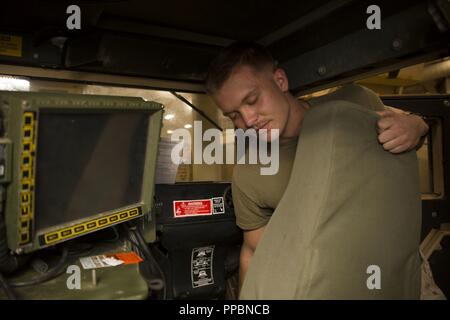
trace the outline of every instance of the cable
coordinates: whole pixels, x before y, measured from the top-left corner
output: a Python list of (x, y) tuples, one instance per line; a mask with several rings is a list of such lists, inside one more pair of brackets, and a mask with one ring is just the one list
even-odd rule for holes
[(167, 288), (165, 276), (163, 272), (158, 263), (154, 260), (153, 255), (147, 247), (146, 247), (145, 251), (147, 251), (147, 252), (146, 256), (150, 256), (150, 260), (153, 260), (153, 262), (149, 261), (148, 265), (151, 270), (150, 274), (155, 274), (155, 267), (160, 276), (160, 278), (155, 278), (150, 280), (149, 285), (150, 288), (152, 288), (157, 291), (163, 290), (163, 299), (164, 301), (167, 297)]
[(8, 299), (13, 300), (17, 300), (17, 298), (15, 294), (6, 280), (0, 272), (0, 284), (1, 286), (5, 292), (8, 298)]
[(141, 234), (138, 232), (131, 230), (130, 229), (132, 237), (134, 237), (136, 241), (135, 242), (133, 238), (133, 244), (137, 245), (137, 249), (140, 251), (147, 261), (150, 269), (150, 273), (155, 279), (150, 280), (149, 286), (150, 284), (151, 289), (155, 290), (159, 290), (163, 289), (165, 281), (162, 279), (157, 278), (157, 274), (161, 275), (163, 279), (164, 275), (158, 264), (154, 258), (152, 254), (148, 248), (146, 243)]
[(134, 232), (138, 241), (138, 243), (143, 250), (143, 252), (146, 257), (149, 261), (151, 266), (155, 267), (156, 271), (163, 277), (164, 275), (156, 260), (154, 259), (153, 255), (149, 249), (145, 240), (139, 230), (135, 230)]
[(129, 235), (130, 241), (142, 254), (148, 263), (148, 269), (150, 275), (153, 279), (149, 280), (149, 285), (150, 289), (157, 291), (163, 290), (163, 299), (166, 299), (167, 294), (166, 289), (166, 285), (165, 276), (162, 270), (157, 262), (153, 256), (152, 252), (148, 248), (144, 238), (141, 233), (139, 229), (132, 229), (128, 226), (126, 226)]
[[(154, 267), (151, 262), (148, 258), (148, 253), (144, 253), (141, 245), (136, 242), (135, 240), (131, 240), (131, 238), (135, 238), (135, 236), (130, 235), (130, 241), (134, 245), (134, 249), (140, 256), (144, 257), (144, 262), (141, 267), (145, 268), (146, 272), (148, 275), (146, 278), (148, 285), (151, 290), (159, 291), (163, 289), (165, 290), (165, 280), (159, 278), (159, 275), (163, 275), (162, 271)], [(165, 298), (165, 291), (164, 292), (164, 300)]]
[(40, 284), (45, 282), (57, 276), (63, 271), (64, 271), (65, 263), (67, 259), (69, 250), (67, 246), (65, 246), (62, 253), (61, 257), (56, 266), (49, 271), (45, 274), (41, 276), (32, 279), (28, 281), (18, 282), (12, 282), (8, 284), (12, 287), (22, 287)]

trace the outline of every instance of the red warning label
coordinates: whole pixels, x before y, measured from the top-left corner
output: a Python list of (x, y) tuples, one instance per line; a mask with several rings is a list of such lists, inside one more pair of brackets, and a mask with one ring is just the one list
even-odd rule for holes
[(212, 199), (202, 199), (200, 200), (185, 200), (173, 201), (174, 215), (175, 218), (195, 216), (208, 215), (212, 215)]

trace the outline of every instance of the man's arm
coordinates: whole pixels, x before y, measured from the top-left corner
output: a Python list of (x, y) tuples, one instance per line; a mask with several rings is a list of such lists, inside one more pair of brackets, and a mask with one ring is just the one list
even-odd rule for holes
[(377, 112), (381, 117), (377, 124), (379, 133), (378, 140), (382, 144), (384, 149), (392, 153), (399, 153), (417, 148), (421, 146), (426, 135), (429, 129), (425, 121), (420, 117), (416, 115), (407, 113), (389, 106), (386, 110)]
[(240, 292), (250, 261), (255, 251), (263, 232), (265, 227), (261, 227), (261, 228), (253, 230), (248, 231), (244, 231), (244, 238), (240, 254), (239, 282), (239, 292)]

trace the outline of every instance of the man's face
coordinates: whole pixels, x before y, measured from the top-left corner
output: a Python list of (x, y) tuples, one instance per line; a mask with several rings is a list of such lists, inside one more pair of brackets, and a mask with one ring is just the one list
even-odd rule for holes
[(245, 129), (254, 128), (257, 130), (262, 129), (268, 129), (268, 140), (271, 141), (270, 129), (279, 129), (280, 137), (283, 137), (283, 132), (286, 126), (289, 115), (289, 103), (286, 95), (288, 91), (288, 83), (287, 78), (283, 70), (278, 69), (273, 72), (270, 67), (257, 71), (248, 66), (240, 66), (235, 69), (231, 75), (225, 82), (213, 95), (213, 99), (225, 115), (229, 117), (237, 128)]

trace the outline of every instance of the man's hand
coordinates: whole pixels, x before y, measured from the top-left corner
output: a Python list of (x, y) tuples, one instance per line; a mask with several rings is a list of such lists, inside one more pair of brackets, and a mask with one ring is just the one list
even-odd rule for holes
[(381, 117), (377, 123), (379, 136), (378, 137), (379, 142), (382, 144), (384, 149), (392, 153), (399, 153), (416, 148), (421, 141), (421, 139), (428, 131), (428, 126), (423, 119), (418, 116), (404, 113), (398, 113), (391, 110), (386, 110), (377, 112)]

